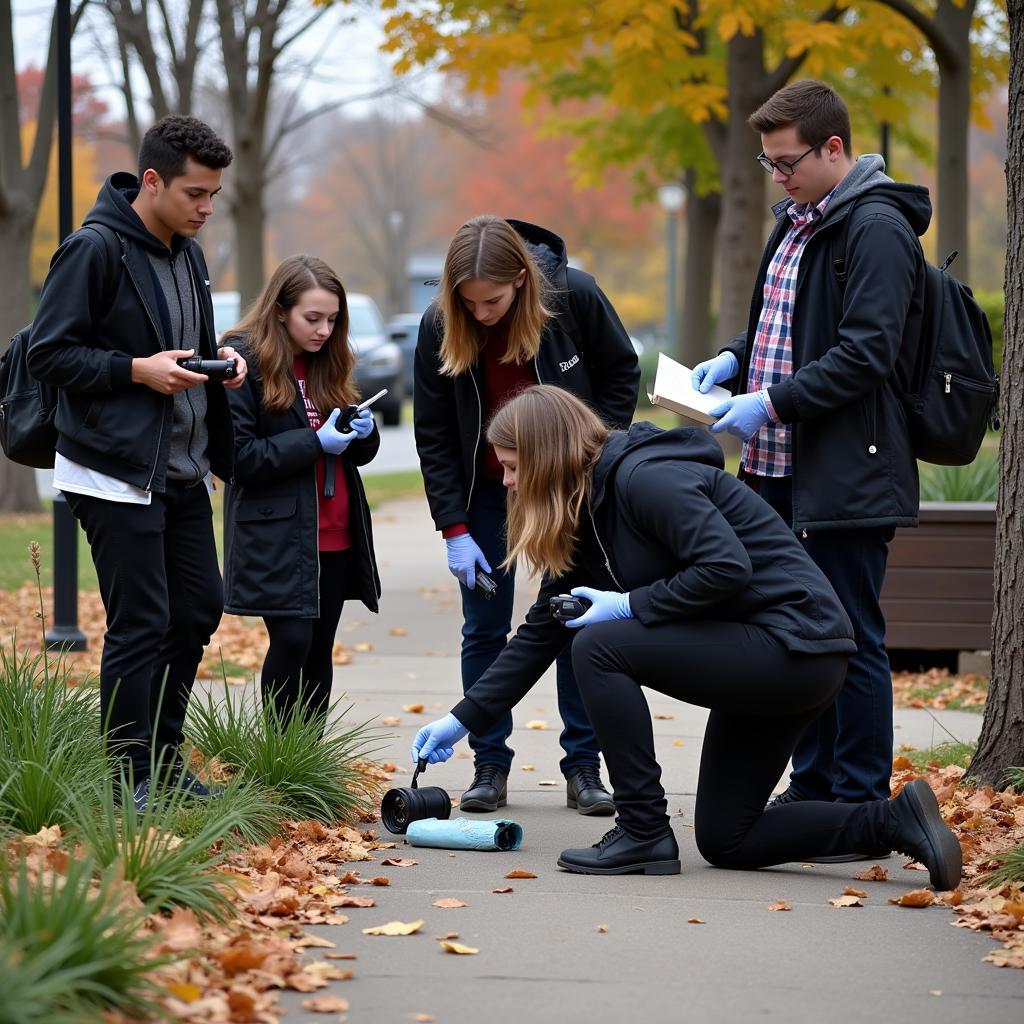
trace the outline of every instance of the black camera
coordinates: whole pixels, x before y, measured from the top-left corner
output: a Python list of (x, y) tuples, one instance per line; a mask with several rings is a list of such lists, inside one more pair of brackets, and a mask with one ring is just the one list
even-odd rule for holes
[(206, 375), (212, 380), (220, 381), (235, 378), (237, 370), (237, 361), (233, 358), (222, 360), (206, 360), (197, 355), (193, 356), (178, 360), (178, 364), (188, 371)]
[(417, 788), (417, 777), (426, 770), (427, 760), (420, 759), (414, 772), (411, 787), (392, 789), (385, 794), (381, 806), (381, 819), (387, 829), (394, 834), (405, 834), (410, 823), (429, 818), (446, 819), (450, 817), (452, 806), (448, 793), (440, 787), (431, 787)]
[(491, 576), (481, 571), (476, 573), (476, 580), (475, 589), (487, 600), (493, 600), (497, 590), (497, 585)]
[(585, 598), (568, 595), (558, 595), (551, 598), (549, 602), (549, 611), (555, 619), (562, 622), (582, 616), (592, 603)]

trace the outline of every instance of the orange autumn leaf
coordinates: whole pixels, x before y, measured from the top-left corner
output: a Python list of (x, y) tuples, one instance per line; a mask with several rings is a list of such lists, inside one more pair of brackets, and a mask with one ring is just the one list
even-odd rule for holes
[(869, 894), (865, 891), (856, 889), (850, 886), (844, 887), (844, 895), (862, 898), (867, 898)]
[(888, 879), (888, 870), (878, 864), (874, 864), (869, 868), (855, 873), (853, 877), (858, 880), (879, 881), (884, 881)]
[(775, 912), (790, 911), (792, 906), (783, 900), (778, 900), (767, 905), (766, 910)]
[(417, 865), (418, 861), (414, 859), (409, 859), (397, 857), (390, 857), (382, 860), (381, 863), (382, 866), (409, 867)]
[(444, 940), (440, 944), (441, 948), (447, 952), (459, 955), (474, 955), (479, 953), (479, 949), (467, 946), (451, 941)]
[(433, 902), (433, 906), (444, 909), (455, 909), (465, 907), (468, 905), (459, 899), (451, 897), (439, 899)]
[(520, 869), (513, 869), (506, 873), (504, 877), (510, 879), (534, 879), (538, 877), (536, 874), (531, 871)]
[(315, 997), (302, 1001), (302, 1008), (311, 1012), (324, 1013), (346, 1013), (350, 1009), (348, 1000), (340, 996), (327, 995)]
[(425, 709), (425, 705), (422, 703), (415, 703), (403, 706), (403, 711), (409, 713), (422, 714)]
[(707, 922), (695, 916), (688, 918), (687, 923), (694, 924), (703, 924)]
[(888, 902), (899, 906), (919, 908), (929, 906), (935, 902), (935, 895), (931, 890), (925, 889), (919, 889), (908, 892), (897, 898), (890, 898)]
[(493, 889), (491, 893), (498, 894), (506, 894), (514, 892), (513, 887), (507, 886), (509, 887), (502, 887)]

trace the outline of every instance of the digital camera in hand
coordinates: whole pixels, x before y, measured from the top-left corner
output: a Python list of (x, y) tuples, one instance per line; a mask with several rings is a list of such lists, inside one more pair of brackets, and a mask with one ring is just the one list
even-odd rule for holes
[(237, 370), (237, 360), (233, 358), (222, 360), (210, 360), (204, 359), (197, 355), (178, 360), (178, 364), (188, 371), (205, 375), (215, 382), (235, 378)]
[(482, 571), (478, 571), (476, 575), (476, 580), (475, 589), (487, 600), (492, 600), (497, 590), (497, 585), (491, 576)]
[(559, 621), (563, 622), (580, 617), (590, 607), (591, 602), (585, 598), (568, 595), (557, 595), (549, 600), (549, 609), (553, 617)]

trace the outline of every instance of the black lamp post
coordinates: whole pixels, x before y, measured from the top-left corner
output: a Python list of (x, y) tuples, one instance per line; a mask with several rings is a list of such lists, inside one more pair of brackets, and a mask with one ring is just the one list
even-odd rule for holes
[[(48, 647), (58, 647), (70, 651), (86, 650), (87, 640), (77, 622), (78, 574), (78, 527), (63, 495), (59, 491), (55, 496), (53, 505), (54, 579), (53, 621), (44, 638)], [(59, 235), (62, 242), (73, 230), (72, 173), (72, 91), (71, 68), (71, 21), (70, 0), (56, 0), (57, 56), (58, 185), (59, 189)]]

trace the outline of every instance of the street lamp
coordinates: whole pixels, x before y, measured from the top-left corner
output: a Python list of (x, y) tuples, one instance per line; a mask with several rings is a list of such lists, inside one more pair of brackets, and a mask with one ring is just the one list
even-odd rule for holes
[(665, 183), (658, 188), (659, 203), (666, 213), (666, 243), (667, 255), (666, 304), (667, 309), (666, 322), (667, 348), (674, 353), (679, 350), (678, 325), (678, 304), (677, 299), (679, 215), (686, 198), (686, 190), (682, 185), (674, 183)]

